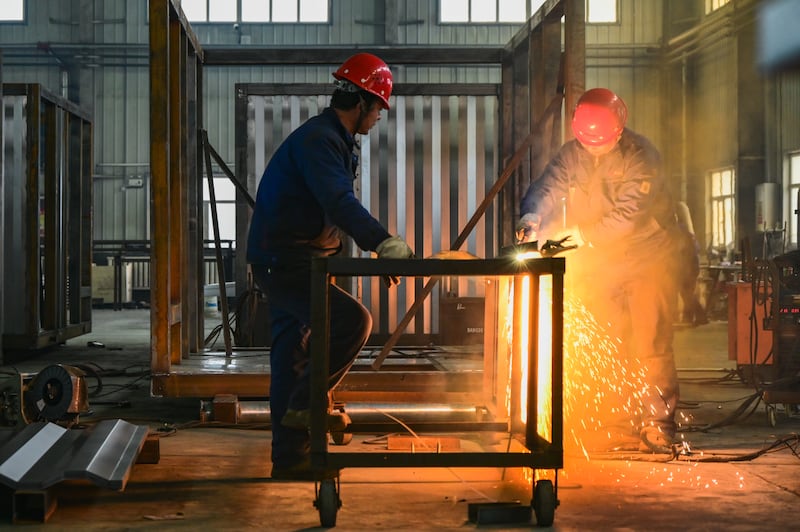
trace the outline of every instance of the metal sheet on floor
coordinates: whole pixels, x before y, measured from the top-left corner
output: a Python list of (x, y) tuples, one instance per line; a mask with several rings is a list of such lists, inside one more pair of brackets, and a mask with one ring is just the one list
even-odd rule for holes
[(32, 423), (19, 432), (0, 431), (0, 482), (13, 490), (42, 490), (64, 480), (73, 479), (88, 479), (99, 486), (122, 491), (128, 480), (132, 466), (144, 444), (149, 428), (145, 426), (138, 426), (118, 419), (102, 421), (89, 429), (67, 429), (54, 423)]

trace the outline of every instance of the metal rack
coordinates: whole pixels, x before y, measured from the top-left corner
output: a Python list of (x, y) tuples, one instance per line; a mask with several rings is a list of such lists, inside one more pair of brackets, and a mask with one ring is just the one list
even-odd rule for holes
[[(504, 258), (468, 260), (406, 259), (379, 260), (355, 258), (318, 258), (313, 261), (311, 279), (312, 300), (310, 429), (312, 467), (320, 470), (356, 467), (522, 467), (557, 470), (563, 466), (563, 286), (564, 260), (559, 258), (530, 259), (521, 261), (508, 257)], [(526, 356), (527, 376), (512, 370), (505, 375), (511, 385), (484, 374), (484, 391), (486, 402), (494, 405), (488, 409), (501, 418), (505, 415), (498, 406), (506, 403), (505, 398), (499, 396), (498, 389), (510, 390), (511, 401), (507, 417), (507, 431), (524, 446), (523, 452), (446, 452), (426, 453), (404, 452), (329, 452), (326, 424), (330, 314), (328, 309), (331, 282), (335, 276), (380, 276), (384, 275), (407, 277), (458, 276), (480, 276), (487, 279), (510, 278), (509, 287), (514, 300), (512, 346), (508, 352), (502, 346), (498, 336), (484, 342), (495, 353), (484, 353), (485, 360), (492, 359), (496, 368), (505, 366), (497, 359), (511, 357), (518, 351), (517, 361)], [(550, 526), (557, 503), (557, 483), (545, 478), (535, 483), (531, 503), (538, 525)], [(341, 504), (338, 479), (325, 479), (318, 482), (315, 501), (323, 527), (335, 525), (336, 513)], [(549, 401), (541, 401), (538, 386), (540, 376), (548, 374), (552, 386)], [(545, 276), (552, 282), (548, 305), (541, 303)], [(500, 312), (504, 294), (495, 292), (495, 316)], [(542, 318), (549, 310), (549, 330), (544, 330)], [(522, 300), (525, 295), (530, 305), (523, 310), (517, 302)], [(357, 432), (359, 427), (352, 423), (346, 431)], [(523, 421), (518, 415), (523, 408), (528, 414)], [(548, 360), (550, 365), (540, 369), (539, 362)], [(523, 330), (528, 341), (519, 341)], [(549, 345), (549, 353), (543, 348), (542, 340)], [(526, 285), (522, 282), (526, 277), (531, 280)], [(487, 314), (487, 323), (493, 318)]]

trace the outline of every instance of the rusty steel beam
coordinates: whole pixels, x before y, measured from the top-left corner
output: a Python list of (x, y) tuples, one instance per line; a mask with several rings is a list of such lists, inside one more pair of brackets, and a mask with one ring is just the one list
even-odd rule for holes
[[(381, 373), (350, 371), (336, 389), (335, 398), (347, 402), (410, 402), (474, 403), (480, 399), (483, 382), (482, 372), (443, 372), (397, 371)], [(179, 397), (212, 397), (223, 394), (235, 395), (240, 398), (251, 398), (268, 397), (271, 377), (268, 373), (254, 371), (238, 372), (215, 372), (199, 369), (191, 371), (176, 371), (166, 374), (153, 374), (151, 390), (154, 396)]]

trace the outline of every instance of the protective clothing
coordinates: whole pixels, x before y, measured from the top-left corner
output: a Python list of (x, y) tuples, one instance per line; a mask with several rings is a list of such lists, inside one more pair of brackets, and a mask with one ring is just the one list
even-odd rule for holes
[(338, 80), (346, 80), (357, 87), (379, 97), (385, 110), (391, 109), (388, 100), (391, 94), (393, 85), (393, 76), (388, 66), (377, 56), (367, 53), (361, 53), (350, 56), (332, 75)]
[[(576, 139), (565, 143), (524, 195), (520, 207), (520, 213), (536, 213), (542, 220), (538, 240), (552, 239), (566, 228), (577, 228), (586, 244), (576, 249), (567, 261), (566, 280), (569, 289), (595, 315), (598, 324), (610, 324), (609, 338), (621, 338), (620, 352), (614, 355), (619, 365), (641, 376), (642, 383), (638, 390), (626, 390), (627, 396), (610, 399), (602, 407), (608, 409), (609, 423), (633, 424), (639, 428), (656, 427), (667, 441), (676, 431), (674, 419), (679, 390), (672, 345), (677, 285), (677, 225), (672, 198), (662, 171), (659, 152), (646, 138), (623, 128), (618, 141), (608, 153), (598, 157), (593, 155)], [(638, 404), (635, 414), (629, 411), (621, 412), (617, 400)], [(612, 419), (621, 414), (628, 419)]]
[(572, 127), (575, 138), (584, 145), (593, 146), (604, 146), (616, 141), (624, 129), (627, 118), (627, 108), (623, 100), (610, 90), (602, 88), (596, 88), (585, 92), (578, 100), (572, 119)]
[(376, 248), (378, 258), (385, 259), (403, 259), (412, 258), (414, 255), (413, 251), (401, 237), (397, 236), (392, 236), (379, 244)]
[(363, 206), (355, 195), (353, 187), (356, 165), (355, 140), (342, 124), (333, 109), (327, 107), (322, 113), (310, 119), (289, 135), (279, 147), (268, 164), (259, 184), (248, 236), (247, 261), (253, 264), (269, 264), (274, 256), (293, 257), (331, 256), (341, 249), (340, 229), (351, 236), (361, 249), (374, 251), (378, 244), (391, 236), (381, 224)]
[[(269, 304), (271, 334), (269, 395), (272, 426), (272, 463), (276, 477), (302, 474), (310, 452), (309, 432), (305, 427), (286, 426), (281, 422), (287, 411), (303, 412), (309, 408), (310, 385), (311, 261), (312, 257), (334, 255), (342, 249), (340, 231), (347, 233), (362, 250), (372, 251), (391, 235), (363, 206), (354, 194), (353, 183), (358, 162), (354, 136), (345, 128), (334, 109), (328, 107), (293, 131), (278, 148), (268, 164), (259, 184), (249, 230), (246, 255), (256, 285), (266, 294)], [(340, 382), (367, 341), (372, 325), (372, 316), (362, 304), (335, 284), (330, 285), (330, 338), (328, 391)]]

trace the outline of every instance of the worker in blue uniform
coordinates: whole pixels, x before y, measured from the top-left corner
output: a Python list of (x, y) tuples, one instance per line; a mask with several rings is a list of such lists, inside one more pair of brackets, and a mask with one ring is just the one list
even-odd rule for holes
[[(335, 88), (329, 106), (293, 131), (278, 148), (269, 162), (259, 183), (248, 235), (247, 256), (255, 283), (266, 295), (269, 308), (272, 343), (270, 353), (271, 378), (270, 403), (272, 430), (272, 477), (278, 479), (298, 479), (314, 478), (309, 459), (309, 419), (310, 374), (309, 361), (310, 317), (310, 270), (312, 257), (336, 255), (342, 250), (341, 232), (346, 233), (363, 250), (376, 252), (379, 258), (411, 258), (414, 252), (401, 237), (392, 235), (363, 207), (353, 191), (358, 161), (357, 135), (366, 135), (380, 119), (382, 110), (388, 110), (393, 81), (391, 70), (380, 58), (368, 53), (359, 53), (349, 58), (333, 73)], [(371, 315), (361, 303), (333, 284), (330, 291), (330, 391), (340, 382), (367, 341), (372, 325)], [(340, 430), (343, 420), (328, 408), (328, 428)]]
[(679, 388), (672, 346), (677, 287), (678, 233), (674, 202), (662, 171), (659, 152), (646, 138), (625, 127), (628, 109), (622, 99), (608, 89), (596, 88), (587, 91), (578, 99), (570, 124), (575, 138), (565, 143), (546, 167), (540, 177), (532, 182), (522, 200), (517, 233), (519, 241), (567, 240), (579, 248), (567, 259), (567, 281), (577, 296), (602, 325), (609, 324), (609, 336), (621, 340), (617, 363), (627, 368), (621, 371), (635, 381), (640, 374), (642, 382), (631, 387), (627, 397), (618, 397), (624, 404), (605, 404), (602, 411), (609, 418), (597, 420), (610, 430), (630, 430), (642, 452), (667, 453), (672, 452), (677, 427), (674, 420)]

